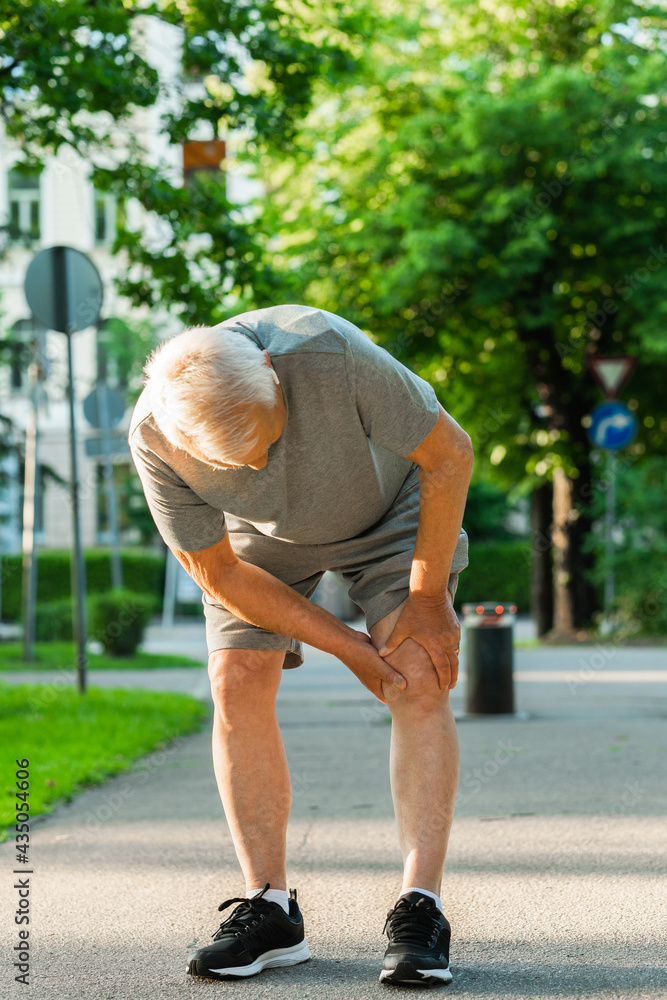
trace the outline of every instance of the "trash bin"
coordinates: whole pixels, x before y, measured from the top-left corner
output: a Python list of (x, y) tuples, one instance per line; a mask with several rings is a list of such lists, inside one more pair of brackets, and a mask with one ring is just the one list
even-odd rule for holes
[(466, 631), (466, 712), (470, 714), (512, 714), (514, 710), (513, 675), (513, 625), (517, 609), (516, 605), (490, 602), (463, 605), (463, 625)]

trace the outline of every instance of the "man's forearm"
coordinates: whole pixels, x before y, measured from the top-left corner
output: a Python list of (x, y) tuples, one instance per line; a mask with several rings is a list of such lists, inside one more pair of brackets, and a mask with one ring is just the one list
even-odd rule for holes
[[(343, 659), (355, 630), (262, 568), (240, 559), (219, 569), (214, 587), (209, 574), (205, 587), (207, 593), (238, 618), (268, 631), (294, 638)], [(186, 566), (189, 572), (197, 579), (196, 565)]]
[(452, 460), (445, 469), (429, 472), (419, 468), (420, 502), (418, 529), (410, 577), (410, 596), (441, 598), (446, 590), (453, 558), (459, 537), (472, 468), (472, 457), (463, 453)]

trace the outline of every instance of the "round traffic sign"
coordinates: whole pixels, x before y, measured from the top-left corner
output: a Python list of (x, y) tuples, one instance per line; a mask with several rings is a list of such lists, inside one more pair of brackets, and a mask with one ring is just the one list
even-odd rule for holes
[(100, 384), (85, 399), (83, 403), (84, 414), (89, 424), (94, 427), (100, 429), (104, 427), (111, 428), (117, 426), (121, 421), (125, 411), (125, 401), (121, 395), (104, 384)]
[(595, 407), (591, 414), (591, 424), (588, 430), (588, 436), (592, 444), (603, 449), (613, 451), (619, 450), (631, 443), (637, 432), (637, 422), (636, 418), (626, 405), (617, 401), (603, 403)]
[(46, 328), (68, 334), (84, 329), (96, 323), (99, 318), (103, 300), (103, 286), (98, 270), (92, 261), (84, 254), (70, 247), (56, 246), (42, 251), (35, 256), (28, 267), (25, 278), (24, 288), (27, 301), (33, 313)]

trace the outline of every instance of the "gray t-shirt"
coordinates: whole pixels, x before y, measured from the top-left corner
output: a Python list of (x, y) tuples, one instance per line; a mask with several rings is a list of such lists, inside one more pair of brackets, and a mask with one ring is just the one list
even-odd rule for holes
[(245, 313), (226, 321), (215, 329), (239, 331), (268, 352), (282, 387), (287, 410), (286, 423), (279, 439), (270, 446), (265, 468), (215, 469), (168, 443), (154, 419), (147, 389), (136, 404), (129, 433), (130, 447), (153, 518), (165, 543), (174, 550), (193, 551), (218, 543), (226, 533), (225, 512), (252, 525), (263, 534), (296, 543), (323, 544), (355, 537), (376, 523), (388, 511), (414, 464), (405, 457), (417, 448), (437, 423), (439, 408), (433, 388), (374, 343), (353, 324), (332, 313), (300, 305), (281, 305)]

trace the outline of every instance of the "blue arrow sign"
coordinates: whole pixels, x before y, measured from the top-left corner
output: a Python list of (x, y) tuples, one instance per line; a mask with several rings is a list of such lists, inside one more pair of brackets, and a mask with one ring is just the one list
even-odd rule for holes
[(622, 449), (632, 442), (637, 432), (637, 419), (625, 404), (615, 401), (611, 401), (596, 406), (591, 414), (591, 425), (588, 430), (588, 437), (594, 446), (611, 451), (616, 451)]

